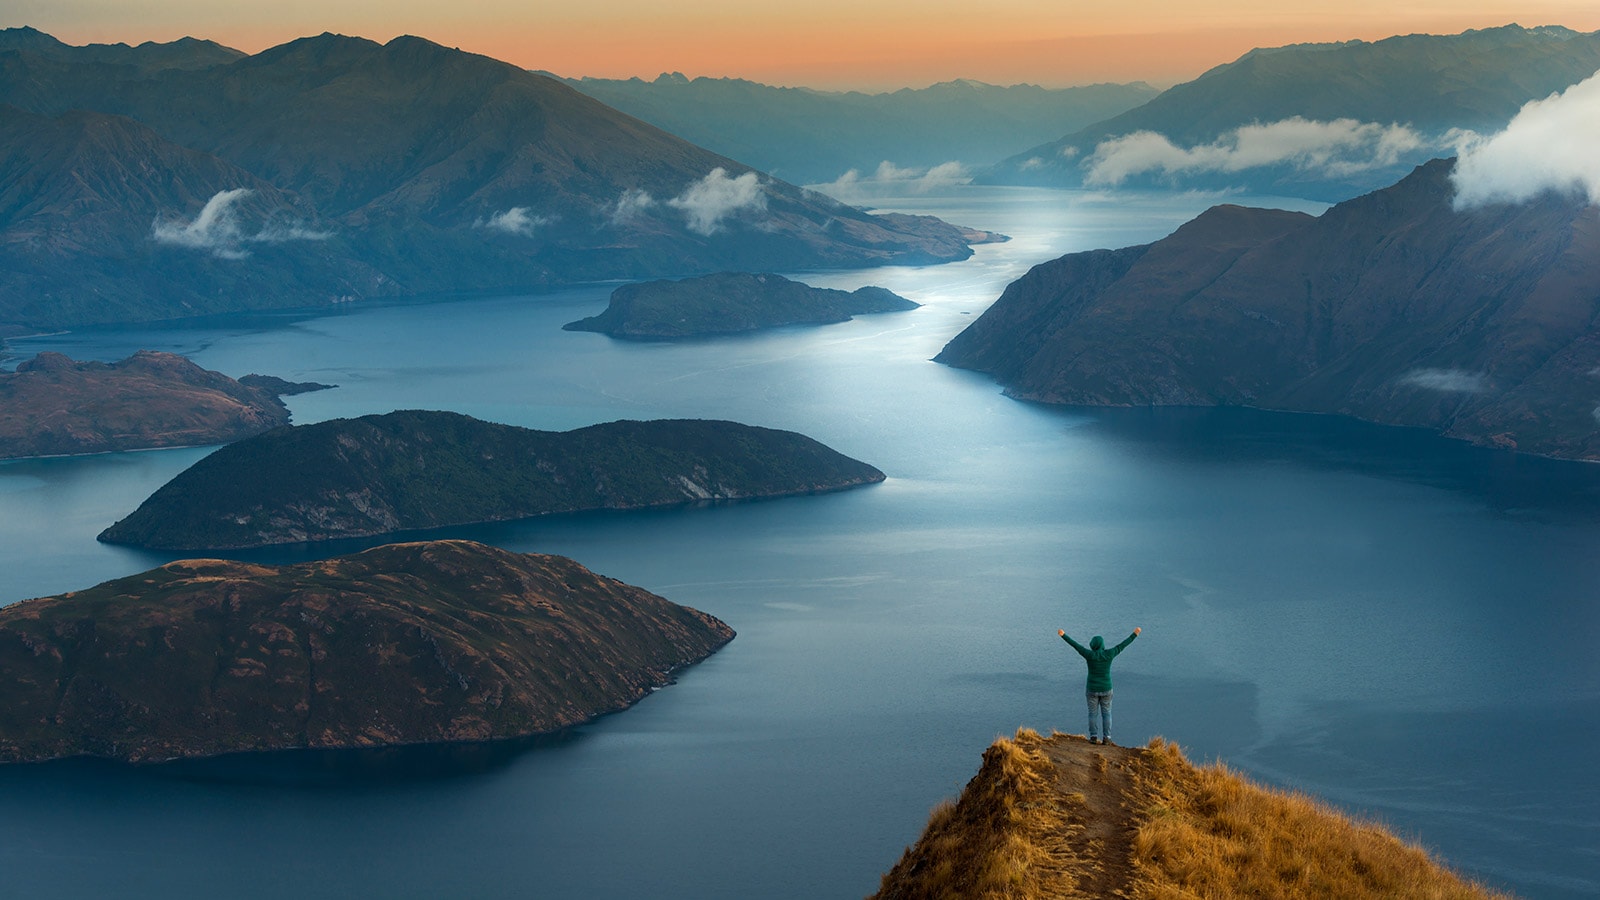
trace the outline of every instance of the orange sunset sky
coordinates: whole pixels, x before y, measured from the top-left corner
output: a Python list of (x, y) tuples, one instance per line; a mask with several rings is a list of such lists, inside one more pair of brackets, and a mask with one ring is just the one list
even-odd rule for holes
[(1510, 3), (1353, 0), (1293, 3), (1282, 0), (1219, 0), (1210, 3), (1175, 0), (823, 0), (682, 0), (674, 3), (651, 0), (458, 0), (289, 0), (260, 4), (223, 4), (210, 0), (8, 0), (0, 5), (0, 26), (33, 25), (69, 43), (165, 41), (193, 34), (252, 53), (301, 36), (330, 31), (382, 40), (408, 33), (563, 76), (652, 77), (663, 71), (749, 78), (770, 83), (831, 88), (889, 89), (963, 77), (1004, 84), (1027, 81), (1057, 87), (1103, 81), (1146, 80), (1162, 86), (1183, 81), (1255, 47), (1308, 41), (1373, 40), (1399, 33), (1449, 33), (1516, 22), (1525, 26), (1557, 24), (1584, 31), (1600, 30), (1600, 2), (1593, 0)]

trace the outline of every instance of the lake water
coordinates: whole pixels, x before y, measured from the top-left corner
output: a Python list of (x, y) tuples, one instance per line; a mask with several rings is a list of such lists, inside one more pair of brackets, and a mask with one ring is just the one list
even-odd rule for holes
[[(886, 471), (887, 483), (853, 492), (711, 508), (567, 517), (439, 531), (522, 551), (554, 552), (727, 620), (737, 640), (631, 710), (528, 746), (370, 754), (284, 754), (142, 770), (88, 761), (0, 768), (0, 893), (10, 896), (845, 898), (870, 893), (939, 800), (958, 794), (991, 739), (1021, 727), (1083, 731), (1082, 663), (1054, 634), (1144, 634), (1117, 662), (1116, 738), (1131, 745), (1162, 734), (1190, 752), (1381, 820), (1475, 876), (1532, 898), (1600, 895), (1600, 602), (1600, 468), (1481, 450), (1414, 432), (1328, 418), (1235, 410), (1061, 410), (1007, 400), (988, 379), (928, 360), (1029, 265), (1068, 251), (1158, 238), (1207, 205), (1207, 199), (966, 188), (936, 196), (883, 197), (881, 204), (1015, 235), (958, 265), (805, 275), (822, 286), (885, 285), (925, 306), (827, 327), (677, 344), (630, 344), (558, 327), (604, 308), (608, 287), (445, 303), (349, 307), (327, 315), (273, 314), (13, 341), (20, 356), (44, 349), (110, 361), (141, 348), (181, 351), (210, 369), (336, 383), (338, 389), (288, 398), (298, 423), (405, 408), (449, 409), (508, 423), (558, 430), (616, 418), (715, 417), (802, 431)], [(0, 603), (89, 586), (172, 558), (95, 543), (94, 535), (208, 450), (188, 449), (0, 463)], [(360, 549), (357, 542), (254, 552), (248, 558), (284, 562)]]

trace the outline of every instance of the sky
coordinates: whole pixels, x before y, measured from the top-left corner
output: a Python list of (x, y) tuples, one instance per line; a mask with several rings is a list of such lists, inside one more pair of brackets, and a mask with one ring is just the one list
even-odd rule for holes
[(564, 76), (652, 77), (664, 71), (823, 88), (885, 90), (965, 77), (1000, 84), (1027, 82), (1053, 86), (1144, 80), (1161, 87), (1186, 81), (1255, 47), (1314, 41), (1373, 40), (1401, 33), (1445, 33), (1515, 23), (1527, 26), (1557, 24), (1583, 31), (1600, 30), (1600, 3), (1595, 0), (1407, 0), (1346, 0), (1287, 3), (1282, 0), (813, 0), (457, 0), (282, 0), (269, 4), (230, 4), (209, 0), (0, 0), (0, 26), (32, 25), (68, 43), (169, 41), (186, 35), (207, 38), (250, 53), (300, 37), (330, 31), (383, 41), (404, 33)]

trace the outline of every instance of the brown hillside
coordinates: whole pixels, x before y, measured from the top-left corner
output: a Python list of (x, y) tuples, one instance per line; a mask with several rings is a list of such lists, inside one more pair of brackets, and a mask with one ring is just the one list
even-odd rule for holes
[(347, 748), (502, 739), (548, 733), (626, 708), (671, 680), (675, 671), (705, 658), (734, 637), (731, 627), (707, 614), (598, 574), (565, 557), (515, 553), (465, 540), (390, 544), (346, 556), (280, 567), (211, 559), (182, 560), (78, 592), (17, 603), (0, 610), (0, 764), (90, 755), (139, 762), (258, 750)]
[(1133, 900), (1209, 900), (1213, 898), (1491, 898), (1504, 896), (1465, 881), (1377, 826), (1356, 821), (1310, 798), (1256, 786), (1220, 765), (1196, 767), (1175, 746), (1157, 737), (1146, 749), (1093, 745), (1077, 735), (1055, 734), (1048, 738), (1024, 728), (1012, 739), (1001, 738), (984, 753), (983, 765), (957, 801), (936, 808), (921, 838), (883, 878), (876, 900), (920, 900), (924, 898), (1129, 898)]

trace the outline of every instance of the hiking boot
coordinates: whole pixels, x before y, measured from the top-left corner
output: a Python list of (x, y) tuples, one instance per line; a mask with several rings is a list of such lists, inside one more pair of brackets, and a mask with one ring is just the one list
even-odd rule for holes
[(1105, 745), (1110, 746), (1114, 745), (1112, 739), (1106, 738), (1100, 742)]
[(1095, 737), (1089, 737), (1088, 742), (1092, 744), (1099, 744), (1099, 739)]

